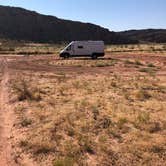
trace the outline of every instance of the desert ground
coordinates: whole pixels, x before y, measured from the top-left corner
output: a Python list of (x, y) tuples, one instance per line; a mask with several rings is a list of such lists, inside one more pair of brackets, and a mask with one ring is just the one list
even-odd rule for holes
[(58, 52), (61, 47), (44, 46), (48, 48), (39, 50), (40, 45), (33, 47), (32, 43), (28, 48), (11, 46), (7, 48), (4, 47), (0, 49), (0, 141), (0, 165), (5, 166), (93, 166), (165, 166), (166, 164), (166, 49), (165, 45), (135, 46), (112, 46), (107, 48), (105, 57), (97, 60), (92, 60), (88, 58), (73, 58), (65, 60), (58, 57)]

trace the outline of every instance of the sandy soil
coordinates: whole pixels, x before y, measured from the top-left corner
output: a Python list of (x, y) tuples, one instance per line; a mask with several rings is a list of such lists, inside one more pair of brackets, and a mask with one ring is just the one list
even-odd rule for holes
[(17, 133), (14, 129), (15, 120), (15, 116), (10, 103), (9, 86), (10, 68), (9, 70), (8, 62), (10, 58), (8, 60), (8, 57), (1, 57), (0, 60), (0, 71), (1, 75), (0, 94), (0, 165), (3, 166), (15, 166), (19, 165), (30, 166), (34, 166), (34, 162), (33, 165), (30, 160), (26, 156), (20, 160), (17, 160), (17, 156), (15, 156), (15, 149), (13, 149), (13, 145), (16, 132)]
[(8, 89), (9, 73), (7, 58), (1, 58), (0, 61), (0, 65), (2, 76), (1, 84), (0, 99), (0, 138), (0, 151), (1, 149), (0, 156), (0, 165), (5, 166), (13, 165), (14, 166), (15, 164), (12, 152), (13, 153), (11, 145), (12, 130), (13, 124), (13, 120), (12, 109), (10, 108), (9, 101)]
[[(166, 56), (161, 55), (149, 54), (140, 55), (136, 54), (108, 54), (103, 58), (99, 60), (116, 60), (119, 62), (117, 66), (95, 67), (77, 66), (73, 66), (72, 63), (64, 66), (58, 64), (66, 60), (59, 59), (54, 56), (9, 56), (0, 56), (0, 71), (1, 75), (0, 94), (0, 166), (8, 166), (23, 165), (23, 164), (28, 166), (35, 165), (27, 156), (23, 156), (16, 160), (15, 150), (12, 146), (15, 138), (15, 134), (22, 134), (15, 130), (14, 126), (15, 122), (15, 117), (14, 113), (12, 109), (12, 104), (10, 104), (9, 85), (10, 78), (15, 74), (18, 74), (23, 71), (27, 71), (32, 74), (35, 72), (46, 72), (50, 73), (55, 72), (63, 72), (69, 74), (77, 75), (86, 74), (102, 74), (104, 75), (110, 73), (114, 74), (119, 73), (128, 77), (132, 74), (139, 72), (137, 68), (124, 67), (124, 61), (129, 59), (130, 60), (138, 60), (144, 63), (152, 63), (158, 66), (158, 70), (156, 75), (162, 79), (165, 85), (166, 79)], [(83, 60), (89, 60), (84, 58), (80, 59), (74, 59), (76, 63)], [(56, 62), (54, 63), (51, 62)]]

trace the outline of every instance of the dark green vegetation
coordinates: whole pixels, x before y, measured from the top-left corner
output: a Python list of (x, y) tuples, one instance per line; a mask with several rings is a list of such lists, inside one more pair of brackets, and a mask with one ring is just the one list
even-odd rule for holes
[(112, 32), (105, 28), (89, 23), (85, 23), (79, 22), (60, 19), (56, 17), (52, 16), (43, 15), (35, 12), (26, 10), (21, 8), (12, 7), (0, 6), (0, 40), (4, 39), (22, 41), (28, 41), (48, 43), (58, 43), (69, 42), (75, 40), (102, 40), (106, 42), (104, 43), (111, 44), (135, 44), (141, 42), (162, 43), (166, 43), (166, 30), (162, 29), (135, 30), (120, 32)]
[(42, 15), (35, 12), (26, 10), (21, 8), (10, 7), (0, 6), (0, 38), (15, 40), (19, 40), (39, 42), (56, 43), (67, 42), (75, 40), (102, 40), (106, 42), (107, 43), (118, 43), (116, 44), (123, 43), (137, 43), (137, 41), (134, 41), (126, 37), (121, 36), (121, 35), (114, 32), (111, 32), (107, 29), (103, 28), (99, 26), (88, 23), (84, 23), (65, 20), (57, 18), (57, 17)]
[(112, 32), (105, 28), (92, 24), (66, 20), (60, 19), (56, 17), (44, 15), (37, 13), (33, 11), (29, 11), (21, 8), (11, 7), (0, 6), (0, 40), (4, 39), (22, 41), (28, 41), (48, 43), (58, 43), (69, 42), (75, 40), (102, 40), (106, 42), (104, 43), (111, 44), (135, 44), (141, 42), (162, 43), (166, 43), (166, 30), (162, 29), (135, 30), (120, 32)]
[(146, 42), (159, 43), (166, 43), (166, 30), (164, 29), (147, 29), (143, 30), (133, 30), (121, 32), (120, 34), (126, 37), (133, 39), (133, 40), (137, 40), (141, 42), (144, 42), (148, 43)]

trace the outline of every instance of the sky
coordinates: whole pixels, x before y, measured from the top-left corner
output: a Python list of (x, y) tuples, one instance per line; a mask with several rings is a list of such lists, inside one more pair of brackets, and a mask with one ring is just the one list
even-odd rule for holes
[(88, 22), (96, 24), (109, 29), (112, 31), (119, 31), (133, 29), (159, 28), (166, 29), (166, 0), (0, 0), (0, 5), (11, 6), (22, 7), (31, 10), (36, 11), (43, 14), (56, 16), (57, 17), (77, 21)]

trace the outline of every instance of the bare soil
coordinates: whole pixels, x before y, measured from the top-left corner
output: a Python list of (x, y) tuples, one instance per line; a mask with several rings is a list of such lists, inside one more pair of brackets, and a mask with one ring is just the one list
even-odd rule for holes
[(8, 62), (7, 58), (1, 58), (0, 61), (1, 80), (1, 84), (0, 99), (0, 165), (4, 166), (15, 165), (12, 147), (11, 145), (11, 141), (13, 124), (13, 113), (9, 103), (8, 85), (9, 81), (9, 75)]
[[(149, 53), (138, 54), (134, 53), (123, 53), (119, 54), (113, 53), (115, 54), (108, 54), (103, 58), (94, 61), (90, 59), (86, 58), (75, 58), (67, 60), (60, 59), (56, 56), (45, 55), (37, 56), (16, 56), (10, 55), (0, 56), (0, 78), (1, 82), (0, 87), (0, 165), (5, 166), (11, 166), (20, 165), (33, 166), (52, 165), (55, 156), (51, 154), (45, 158), (40, 156), (42, 159), (34, 157), (33, 152), (30, 150), (23, 149), (19, 147), (18, 142), (22, 139), (26, 138), (26, 133), (30, 133), (33, 129), (37, 128), (41, 125), (40, 123), (29, 128), (22, 128), (18, 125), (19, 121), (19, 116), (13, 108), (19, 103), (16, 98), (13, 94), (11, 87), (12, 81), (25, 76), (27, 77), (36, 78), (36, 83), (43, 77), (47, 80), (51, 80), (56, 76), (54, 75), (64, 74), (70, 77), (71, 81), (72, 80), (80, 78), (80, 80), (88, 78), (93, 79), (99, 78), (98, 83), (102, 77), (108, 77), (106, 78), (117, 77), (114, 75), (120, 76), (127, 80), (135, 76), (150, 78), (154, 77), (160, 80), (159, 84), (166, 87), (166, 56), (164, 55)], [(87, 152), (86, 156), (87, 160), (86, 164), (91, 165), (97, 165), (97, 159), (94, 154), (88, 154)], [(116, 139), (112, 139), (112, 144), (117, 144), (117, 149), (113, 149), (118, 151), (118, 148), (123, 145), (124, 147), (125, 141), (122, 143), (117, 143)], [(161, 160), (157, 158), (155, 165), (157, 166), (157, 161), (159, 165), (166, 164), (166, 160), (164, 159)], [(24, 102), (24, 107), (31, 108), (32, 111), (33, 103), (28, 106), (28, 102)], [(162, 144), (165, 140), (165, 131), (160, 135), (162, 138)], [(124, 137), (124, 141), (126, 137), (126, 143), (129, 143), (128, 135), (126, 134)], [(104, 155), (102, 160), (101, 158), (101, 165), (104, 165)], [(153, 70), (150, 64), (153, 64), (155, 69)], [(127, 86), (127, 82), (126, 81), (127, 90), (131, 88)], [(28, 117), (30, 113), (26, 113), (26, 117)], [(74, 93), (71, 89), (71, 94)], [(165, 93), (160, 95), (165, 96)], [(40, 77), (36, 76), (40, 74)], [(128, 163), (125, 160), (124, 163)], [(98, 137), (95, 138), (97, 141)], [(44, 162), (43, 158), (46, 160)]]

